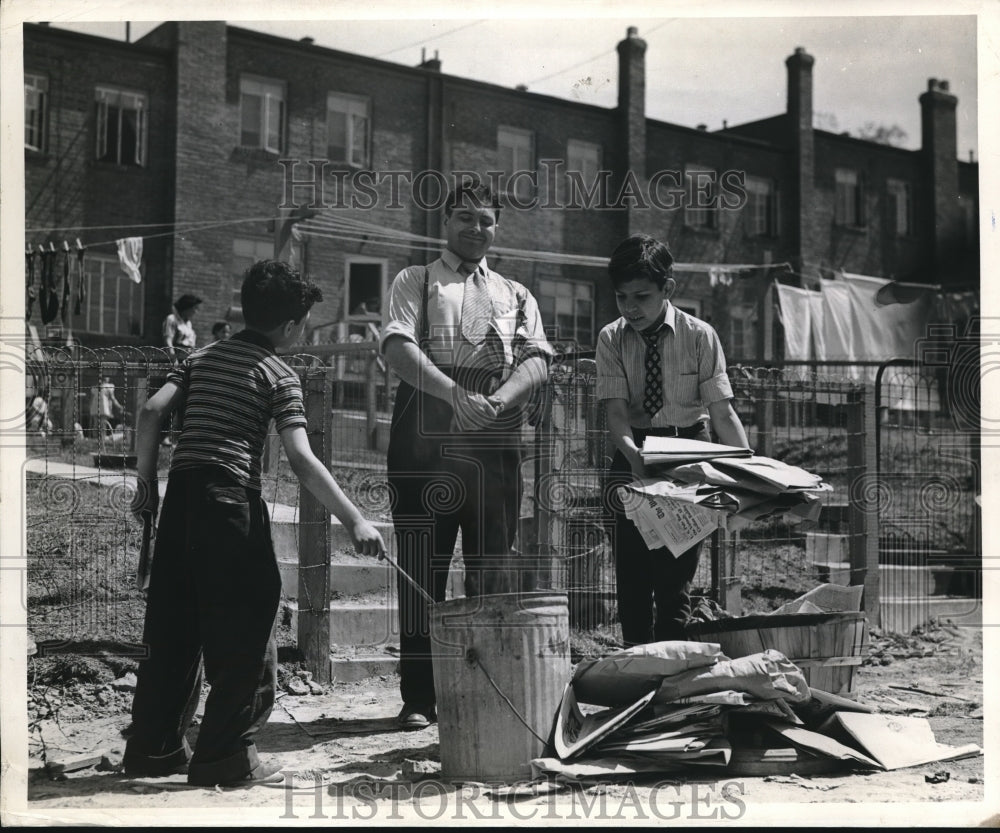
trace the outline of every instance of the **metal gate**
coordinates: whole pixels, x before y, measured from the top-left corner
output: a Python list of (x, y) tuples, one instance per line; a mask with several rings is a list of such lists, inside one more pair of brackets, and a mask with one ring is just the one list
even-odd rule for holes
[(916, 358), (890, 360), (879, 366), (874, 380), (877, 414), (877, 499), (881, 585), (881, 625), (884, 630), (906, 633), (934, 618), (972, 625), (981, 624), (981, 579), (982, 557), (979, 500), (981, 493), (979, 415), (979, 363), (977, 342), (934, 337), (922, 344)]

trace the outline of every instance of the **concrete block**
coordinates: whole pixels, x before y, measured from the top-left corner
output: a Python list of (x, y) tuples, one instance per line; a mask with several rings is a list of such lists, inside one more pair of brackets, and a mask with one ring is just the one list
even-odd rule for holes
[(348, 658), (331, 658), (331, 679), (336, 683), (346, 683), (357, 682), (372, 677), (393, 674), (397, 674), (399, 669), (399, 661), (397, 657), (383, 655), (359, 656)]
[(810, 564), (826, 564), (841, 563), (845, 565), (849, 565), (849, 541), (848, 536), (839, 534), (816, 532), (804, 532), (806, 559)]
[(331, 590), (341, 596), (354, 596), (368, 594), (376, 594), (395, 595), (396, 589), (395, 573), (386, 562), (372, 558), (370, 563), (360, 562), (341, 563), (335, 562), (331, 564)]
[(398, 609), (396, 603), (362, 605), (347, 603), (335, 602), (330, 604), (330, 638), (331, 644), (351, 646), (374, 645), (389, 643), (398, 643)]

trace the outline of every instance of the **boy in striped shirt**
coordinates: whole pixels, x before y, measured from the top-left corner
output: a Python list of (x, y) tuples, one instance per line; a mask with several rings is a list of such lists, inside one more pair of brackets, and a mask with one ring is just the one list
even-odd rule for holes
[[(260, 261), (248, 269), (240, 295), (247, 329), (192, 353), (168, 375), (167, 382), (140, 411), (136, 443), (139, 481), (133, 511), (138, 515), (157, 512), (157, 437), (159, 423), (184, 401), (184, 423), (172, 461), (158, 531), (148, 593), (144, 635), (149, 657), (140, 664), (133, 710), (133, 729), (123, 759), (127, 776), (154, 776), (186, 772), (189, 785), (245, 786), (282, 780), (280, 772), (258, 759), (253, 735), (266, 723), (275, 699), (276, 651), (273, 629), (280, 593), (280, 579), (271, 538), (268, 514), (261, 496), (261, 459), (269, 422), (274, 419), (290, 466), (299, 479), (346, 527), (358, 552), (375, 556), (385, 552), (381, 535), (359, 512), (310, 450), (299, 376), (275, 353), (301, 340), (313, 304), (323, 299), (318, 288), (282, 262)], [(211, 688), (193, 756), (184, 736), (198, 704), (201, 655)]]
[[(733, 394), (719, 337), (711, 325), (674, 307), (669, 300), (676, 286), (672, 276), (673, 258), (666, 245), (647, 235), (634, 235), (618, 245), (607, 266), (621, 317), (602, 329), (598, 337), (596, 397), (605, 401), (607, 428), (616, 448), (604, 494), (614, 521), (613, 541), (619, 617), (626, 647), (657, 641), (685, 639), (684, 626), (690, 612), (689, 585), (697, 569), (700, 544), (674, 558), (665, 547), (649, 551), (634, 523), (625, 516), (616, 487), (647, 475), (639, 452), (646, 436), (669, 436), (710, 441), (709, 424), (722, 443), (747, 448), (745, 431), (732, 405)], [(656, 605), (655, 625), (652, 602)]]

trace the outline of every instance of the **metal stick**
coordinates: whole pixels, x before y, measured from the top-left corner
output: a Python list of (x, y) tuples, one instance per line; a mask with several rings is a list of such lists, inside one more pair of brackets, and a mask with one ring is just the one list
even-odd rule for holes
[(390, 555), (387, 551), (382, 557), (402, 576), (406, 579), (415, 590), (426, 600), (428, 604), (433, 606), (435, 603), (433, 598), (404, 570), (399, 565)]

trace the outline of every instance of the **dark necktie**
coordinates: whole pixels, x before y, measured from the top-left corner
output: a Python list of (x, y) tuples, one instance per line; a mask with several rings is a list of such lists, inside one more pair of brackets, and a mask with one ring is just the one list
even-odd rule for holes
[(651, 419), (663, 406), (663, 380), (660, 351), (658, 346), (659, 338), (659, 330), (652, 333), (642, 333), (642, 338), (646, 344), (645, 367), (645, 385), (643, 403), (643, 408)]
[(492, 303), (486, 283), (486, 277), (479, 271), (478, 264), (463, 262), (460, 267), (461, 271), (467, 274), (461, 314), (461, 331), (464, 338), (474, 345), (480, 345), (485, 339), (492, 316)]

